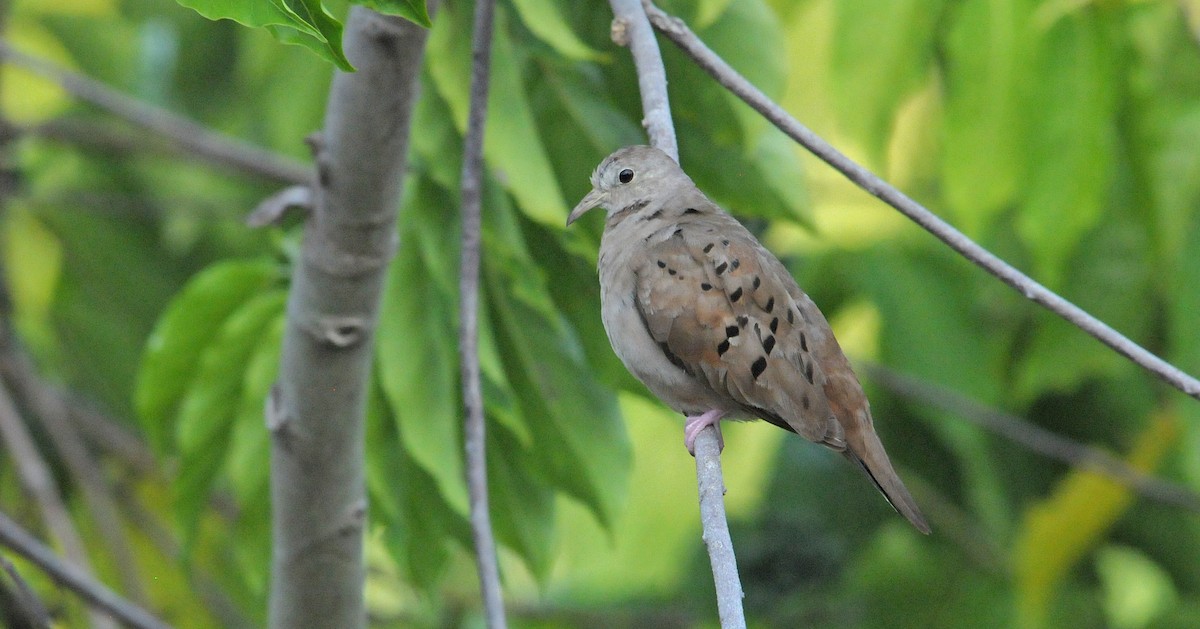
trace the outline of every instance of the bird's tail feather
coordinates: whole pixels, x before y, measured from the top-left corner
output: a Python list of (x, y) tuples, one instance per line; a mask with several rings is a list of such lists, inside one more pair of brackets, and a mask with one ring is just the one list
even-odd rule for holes
[(893, 468), (876, 435), (872, 431), (868, 431), (864, 438), (874, 442), (867, 444), (865, 457), (848, 448), (842, 452), (846, 457), (860, 466), (895, 510), (911, 522), (914, 527), (924, 534), (929, 534), (931, 530), (915, 501)]

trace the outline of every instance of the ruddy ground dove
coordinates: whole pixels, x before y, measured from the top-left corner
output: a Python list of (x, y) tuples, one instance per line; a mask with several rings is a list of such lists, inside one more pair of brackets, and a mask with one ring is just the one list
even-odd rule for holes
[(893, 468), (873, 427), (868, 402), (826, 319), (785, 268), (743, 225), (707, 198), (668, 154), (646, 145), (621, 148), (603, 160), (591, 176), (593, 188), (569, 214), (568, 225), (596, 206), (608, 211), (598, 259), (603, 322), (613, 349), (631, 373), (672, 409), (686, 415), (685, 442), (690, 452), (700, 430), (725, 418), (744, 419), (760, 418), (839, 452), (862, 467), (895, 509), (925, 534), (931, 529)]

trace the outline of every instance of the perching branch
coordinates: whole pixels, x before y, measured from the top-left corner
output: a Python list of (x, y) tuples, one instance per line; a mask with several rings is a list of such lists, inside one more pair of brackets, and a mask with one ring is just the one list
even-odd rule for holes
[(276, 628), (333, 627), (352, 629), (365, 625), (363, 535), (367, 517), (364, 475), (364, 419), (372, 353), (386, 269), (396, 249), (395, 223), (405, 169), (411, 119), (427, 31), (401, 18), (383, 16), (361, 6), (353, 6), (345, 28), (344, 49), (357, 73), (337, 72), (332, 82), (322, 134), (312, 140), (317, 164), (315, 202), (306, 222), (302, 249), (293, 269), (279, 377), (267, 400), (266, 421), (271, 434), (272, 570), (269, 625)]
[(0, 58), (37, 74), (57, 84), (70, 94), (137, 126), (155, 132), (183, 152), (193, 155), (210, 164), (237, 172), (246, 172), (288, 183), (308, 183), (311, 178), (311, 167), (231, 137), (216, 133), (191, 120), (121, 93), (98, 81), (21, 52), (11, 47), (7, 40), (0, 39)]
[(1080, 308), (1019, 271), (969, 238), (897, 189), (846, 156), (802, 124), (750, 83), (710, 49), (680, 20), (661, 11), (648, 0), (642, 0), (653, 25), (719, 83), (744, 101), (790, 137), (866, 191), (899, 211), (963, 256), (1034, 302), (1056, 314), (1186, 394), (1200, 401), (1200, 381), (1151, 353)]
[(635, 63), (644, 115), (642, 123), (647, 131), (651, 145), (665, 152), (678, 162), (679, 158), (678, 145), (670, 111), (665, 70), (658, 45), (645, 11), (640, 7), (637, 0), (609, 0), (615, 17), (612, 26), (612, 40), (619, 45), (629, 47)]
[(461, 180), (462, 240), (460, 279), (460, 315), (459, 344), (465, 413), (464, 433), (467, 483), (470, 501), (469, 514), (486, 621), (489, 629), (503, 629), (507, 626), (495, 546), (489, 511), (486, 448), (486, 429), (478, 348), (478, 301), (481, 254), (481, 202), (483, 178), (483, 159), (482, 152), (489, 86), (494, 0), (476, 0), (472, 40), (472, 60), (468, 124), (464, 144)]
[[(742, 602), (743, 596), (724, 506), (724, 486), (720, 462), (720, 451), (716, 429), (710, 425), (702, 430), (695, 441), (695, 456), (703, 535), (713, 572), (717, 598), (718, 612), (722, 629), (744, 629), (746, 624)], [(637, 0), (609, 0), (614, 13), (612, 34), (615, 43), (629, 46), (635, 62), (645, 117), (643, 123), (647, 129), (652, 145), (666, 152), (678, 161), (678, 149), (667, 96), (666, 77), (658, 47), (644, 11)]]
[(1123, 460), (1104, 451), (1063, 437), (1019, 417), (987, 406), (955, 391), (876, 365), (864, 365), (866, 373), (876, 382), (897, 395), (929, 405), (957, 416), (988, 431), (1006, 438), (1041, 455), (1106, 476), (1128, 487), (1135, 493), (1147, 499), (1200, 513), (1200, 494), (1178, 485), (1158, 479), (1131, 466)]
[(74, 592), (95, 609), (101, 610), (113, 618), (129, 626), (139, 629), (169, 629), (167, 625), (139, 607), (123, 599), (88, 575), (86, 571), (57, 557), (54, 553), (4, 514), (0, 512), (0, 543), (39, 567), (58, 584)]

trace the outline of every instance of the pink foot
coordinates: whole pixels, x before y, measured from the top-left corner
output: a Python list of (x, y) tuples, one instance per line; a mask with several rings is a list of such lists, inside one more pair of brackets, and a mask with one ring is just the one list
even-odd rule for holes
[(694, 416), (687, 416), (685, 424), (685, 445), (690, 454), (695, 455), (694, 448), (694, 443), (701, 430), (710, 425), (716, 429), (719, 446), (723, 451), (724, 444), (719, 425), (719, 422), (725, 414), (724, 410), (712, 409), (700, 415)]

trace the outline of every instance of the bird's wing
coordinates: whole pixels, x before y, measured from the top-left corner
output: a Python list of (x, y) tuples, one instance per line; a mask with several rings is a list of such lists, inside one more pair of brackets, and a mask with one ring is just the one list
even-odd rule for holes
[(827, 377), (813, 353), (814, 344), (805, 310), (811, 304), (784, 267), (739, 223), (721, 211), (685, 216), (633, 260), (637, 280), (636, 305), (651, 335), (672, 362), (752, 414), (841, 452), (846, 446), (842, 428), (831, 409), (825, 391)]

